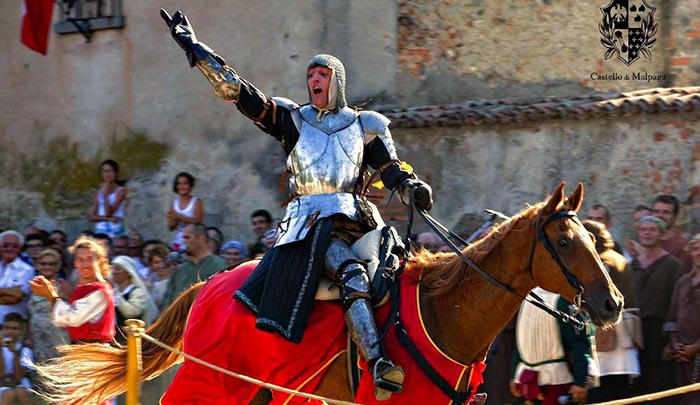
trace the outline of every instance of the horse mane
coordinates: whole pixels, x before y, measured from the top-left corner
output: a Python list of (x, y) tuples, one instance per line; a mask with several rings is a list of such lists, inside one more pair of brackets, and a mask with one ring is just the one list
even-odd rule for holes
[[(455, 253), (433, 253), (422, 248), (410, 259), (406, 274), (419, 279), (421, 285), (427, 287), (429, 296), (439, 296), (450, 292), (464, 283), (474, 271)], [(496, 226), (488, 235), (463, 249), (462, 252), (477, 265), (483, 262), (500, 242), (512, 231), (523, 230), (519, 226), (516, 230), (517, 224), (535, 217), (544, 206), (545, 201), (532, 206), (528, 206), (509, 219)]]

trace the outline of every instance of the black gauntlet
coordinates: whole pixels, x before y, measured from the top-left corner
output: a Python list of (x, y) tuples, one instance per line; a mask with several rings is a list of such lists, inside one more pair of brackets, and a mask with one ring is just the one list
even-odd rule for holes
[(417, 209), (428, 211), (432, 208), (433, 201), (432, 196), (432, 188), (426, 183), (418, 179), (410, 178), (403, 181), (399, 186), (399, 190), (401, 194), (403, 201), (408, 201), (412, 191), (414, 194), (414, 204)]
[(161, 9), (159, 13), (168, 26), (171, 34), (176, 43), (185, 51), (190, 67), (194, 67), (199, 60), (203, 60), (210, 56), (218, 62), (222, 66), (226, 64), (225, 60), (214, 52), (213, 50), (203, 43), (199, 42), (186, 16), (178, 9), (171, 18), (166, 10)]

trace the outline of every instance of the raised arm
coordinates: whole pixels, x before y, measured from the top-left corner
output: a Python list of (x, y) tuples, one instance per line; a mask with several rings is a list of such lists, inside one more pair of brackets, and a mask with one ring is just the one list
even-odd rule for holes
[(234, 69), (227, 65), (225, 60), (206, 45), (198, 40), (186, 16), (178, 9), (171, 17), (166, 10), (160, 9), (161, 16), (166, 23), (174, 40), (185, 51), (190, 67), (197, 67), (214, 88), (214, 93), (224, 100), (235, 103), (239, 111), (254, 122), (264, 131), (272, 135), (284, 144), (289, 129), (294, 127), (287, 108), (279, 108), (276, 102), (268, 98), (259, 90), (246, 80), (238, 75)]

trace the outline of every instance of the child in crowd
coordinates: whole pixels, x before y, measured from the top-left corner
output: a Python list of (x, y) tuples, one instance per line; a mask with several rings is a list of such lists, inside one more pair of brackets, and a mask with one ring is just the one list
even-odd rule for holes
[(5, 404), (18, 403), (24, 405), (30, 405), (32, 402), (30, 395), (31, 384), (27, 375), (31, 366), (33, 361), (31, 349), (22, 345), (22, 336), (25, 329), (25, 321), (20, 314), (12, 312), (7, 314), (4, 318), (1, 331), (2, 337), (2, 355), (0, 359), (3, 374), (0, 381), (0, 403)]

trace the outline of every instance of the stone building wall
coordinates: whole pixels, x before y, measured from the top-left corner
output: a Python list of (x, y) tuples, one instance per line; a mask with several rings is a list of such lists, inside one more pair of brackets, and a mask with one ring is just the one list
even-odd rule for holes
[(348, 61), (348, 77), (357, 78), (347, 92), (350, 99), (358, 100), (373, 94), (390, 96), (395, 88), (395, 2), (386, 0), (354, 2), (309, 0), (289, 2), (266, 0), (256, 2), (215, 0), (201, 6), (172, 1), (159, 2), (123, 1), (126, 26), (122, 29), (95, 31), (89, 44), (80, 34), (58, 35), (51, 32), (47, 57), (30, 51), (19, 43), (20, 1), (0, 2), (0, 31), (7, 40), (0, 43), (0, 107), (0, 207), (0, 228), (21, 227), (37, 219), (44, 228), (63, 228), (73, 235), (89, 227), (86, 218), (99, 182), (97, 164), (109, 156), (120, 163), (129, 188), (128, 226), (142, 230), (146, 237), (167, 237), (164, 215), (173, 196), (170, 185), (177, 171), (190, 171), (198, 180), (195, 192), (205, 201), (206, 221), (247, 242), (250, 238), (249, 213), (262, 206), (281, 216), (277, 183), (285, 161), (281, 147), (236, 111), (235, 106), (216, 99), (209, 84), (196, 69), (189, 68), (183, 51), (173, 42), (158, 12), (161, 6), (172, 11), (181, 6), (195, 28), (199, 39), (211, 46), (239, 72), (267, 94), (288, 97), (304, 103), (308, 98), (305, 87), (306, 63), (317, 53), (332, 53)]
[[(434, 216), (449, 225), (459, 227), (460, 219), (466, 212), (485, 219), (484, 209), (493, 209), (513, 216), (528, 203), (540, 202), (562, 181), (567, 181), (569, 191), (580, 181), (585, 185), (584, 211), (596, 203), (608, 206), (613, 214), (614, 232), (617, 236), (630, 235), (629, 223), (634, 209), (638, 204), (649, 204), (657, 194), (674, 194), (686, 202), (692, 191), (690, 184), (698, 184), (698, 164), (700, 160), (700, 138), (696, 129), (700, 121), (700, 113), (695, 112), (669, 115), (635, 115), (616, 119), (560, 120), (519, 124), (439, 128), (401, 129), (397, 138), (401, 155), (431, 179), (436, 192)], [(693, 232), (700, 232), (700, 210), (686, 203), (679, 223), (687, 224)], [(429, 137), (431, 141), (428, 148), (423, 140)]]
[[(679, 1), (648, 0), (649, 5), (656, 8), (652, 18), (658, 25), (655, 45), (650, 48), (652, 60), (642, 58), (628, 66), (614, 58), (605, 60), (605, 48), (601, 45), (598, 24), (602, 22), (601, 8), (607, 6), (608, 0), (590, 2), (520, 1), (402, 0), (398, 8), (398, 39), (400, 83), (397, 103), (403, 106), (422, 104), (442, 104), (477, 98), (498, 98), (510, 96), (553, 94), (557, 95), (587, 93), (595, 91), (628, 91), (654, 87), (676, 87), (697, 85), (700, 81), (700, 0)], [(623, 79), (604, 80), (599, 78), (616, 74)], [(634, 80), (632, 75), (642, 73), (641, 79)], [(629, 3), (642, 3), (638, 0)]]

